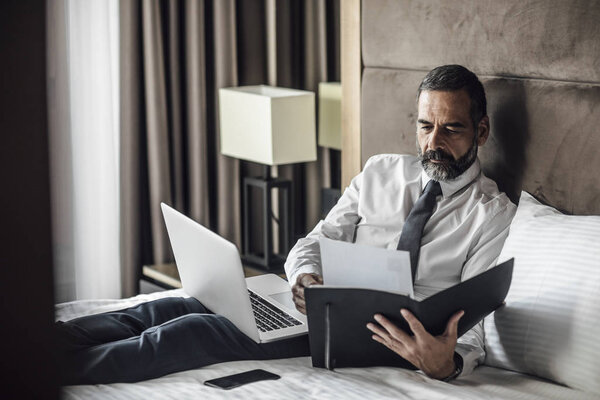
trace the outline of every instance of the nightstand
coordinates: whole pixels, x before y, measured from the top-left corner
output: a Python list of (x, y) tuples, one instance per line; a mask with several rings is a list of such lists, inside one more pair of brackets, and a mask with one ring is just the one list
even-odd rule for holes
[(142, 276), (139, 282), (139, 290), (140, 294), (144, 294), (161, 291), (180, 288), (182, 287), (177, 269), (175, 263), (165, 263), (167, 264), (144, 265), (142, 269)]

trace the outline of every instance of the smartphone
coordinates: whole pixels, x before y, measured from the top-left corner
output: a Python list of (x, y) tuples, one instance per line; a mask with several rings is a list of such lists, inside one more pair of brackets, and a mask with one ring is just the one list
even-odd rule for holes
[(256, 369), (244, 372), (210, 380), (205, 381), (204, 384), (208, 386), (224, 389), (226, 390), (241, 386), (250, 383), (265, 380), (275, 380), (280, 379), (280, 376), (262, 369)]

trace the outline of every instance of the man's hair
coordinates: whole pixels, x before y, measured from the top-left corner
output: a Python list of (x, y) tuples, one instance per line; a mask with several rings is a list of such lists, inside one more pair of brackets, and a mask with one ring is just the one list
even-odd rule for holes
[(470, 115), (475, 131), (481, 119), (487, 114), (487, 103), (483, 86), (475, 74), (466, 68), (460, 65), (443, 65), (435, 68), (428, 73), (420, 84), (417, 95), (417, 103), (422, 91), (426, 90), (435, 91), (452, 91), (465, 89), (470, 98)]

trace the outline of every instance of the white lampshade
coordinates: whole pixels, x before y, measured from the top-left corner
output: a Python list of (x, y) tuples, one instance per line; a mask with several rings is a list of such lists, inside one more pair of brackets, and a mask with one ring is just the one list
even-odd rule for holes
[(319, 85), (319, 120), (318, 127), (319, 137), (318, 142), (319, 146), (341, 150), (341, 103), (342, 91), (340, 82), (321, 82)]
[(219, 89), (220, 130), (221, 148), (222, 154), (267, 165), (276, 165), (312, 161), (316, 161), (315, 102), (314, 92), (260, 85)]

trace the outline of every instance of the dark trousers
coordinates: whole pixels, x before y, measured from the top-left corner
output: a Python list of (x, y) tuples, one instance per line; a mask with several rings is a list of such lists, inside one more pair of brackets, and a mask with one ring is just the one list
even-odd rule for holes
[(194, 298), (173, 297), (161, 299), (118, 311), (81, 317), (67, 322), (58, 322), (56, 326), (64, 358), (64, 384), (90, 384), (120, 382), (132, 382), (159, 377), (171, 373), (227, 361), (242, 360), (258, 360), (304, 356), (309, 355), (308, 335), (262, 344), (258, 344), (238, 330), (231, 322), (222, 316), (213, 314)]

